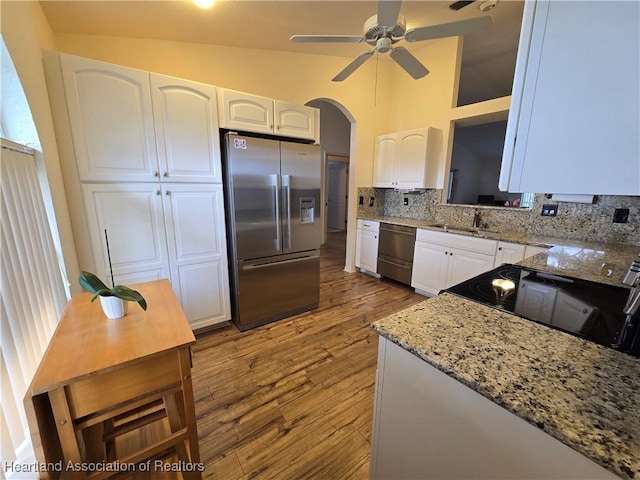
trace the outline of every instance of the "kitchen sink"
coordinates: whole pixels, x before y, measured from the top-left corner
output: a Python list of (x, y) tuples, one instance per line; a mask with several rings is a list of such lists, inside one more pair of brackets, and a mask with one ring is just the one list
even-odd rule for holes
[(496, 234), (500, 232), (498, 232), (489, 230), (476, 227), (470, 227), (462, 226), (447, 224), (429, 224), (428, 227), (441, 229), (445, 231), (458, 232), (463, 232), (476, 234), (482, 236), (490, 234)]

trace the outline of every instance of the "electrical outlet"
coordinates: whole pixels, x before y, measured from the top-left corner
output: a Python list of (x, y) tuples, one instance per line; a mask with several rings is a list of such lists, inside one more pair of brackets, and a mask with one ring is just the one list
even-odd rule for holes
[(364, 205), (364, 196), (360, 195), (362, 196), (359, 196), (359, 205)]
[(554, 217), (557, 215), (558, 205), (547, 204), (543, 204), (541, 215), (544, 216)]
[(408, 206), (409, 205), (409, 201), (408, 197), (404, 197), (404, 198), (403, 202), (405, 206)]
[(629, 209), (615, 209), (614, 213), (613, 222), (614, 223), (627, 223), (628, 221), (629, 213)]
[(374, 204), (375, 197), (370, 197), (369, 200), (369, 205), (371, 208)]

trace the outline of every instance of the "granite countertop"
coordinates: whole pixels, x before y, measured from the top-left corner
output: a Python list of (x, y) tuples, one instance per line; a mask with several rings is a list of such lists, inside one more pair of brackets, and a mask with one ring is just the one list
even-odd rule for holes
[[(452, 234), (479, 237), (495, 240), (543, 247), (549, 250), (521, 262), (521, 265), (554, 274), (577, 277), (586, 280), (613, 285), (622, 286), (622, 280), (633, 260), (639, 260), (640, 247), (627, 245), (588, 242), (563, 238), (529, 235), (519, 232), (497, 232), (485, 231), (480, 235), (472, 232), (456, 231), (448, 231)], [(433, 221), (419, 220), (395, 217), (368, 216), (359, 218), (438, 231), (445, 231), (441, 228), (433, 227)]]
[(504, 312), (444, 293), (375, 322), (372, 327), (377, 333), (402, 347), (457, 380), (554, 437), (622, 478), (640, 478), (640, 359), (600, 346)]

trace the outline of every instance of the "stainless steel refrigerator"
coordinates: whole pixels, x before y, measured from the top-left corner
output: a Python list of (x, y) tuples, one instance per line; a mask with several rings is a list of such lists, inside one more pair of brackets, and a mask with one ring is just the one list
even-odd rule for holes
[(225, 135), (223, 164), (225, 180), (225, 192), (232, 301), (232, 319), (241, 331), (318, 307), (319, 299), (321, 224), (320, 194), (321, 174), (321, 153), (320, 146), (228, 133)]

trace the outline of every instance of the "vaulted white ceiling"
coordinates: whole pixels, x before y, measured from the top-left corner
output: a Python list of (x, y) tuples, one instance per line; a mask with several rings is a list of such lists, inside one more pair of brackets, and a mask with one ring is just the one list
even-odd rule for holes
[[(45, 1), (40, 2), (53, 32), (158, 39), (219, 45), (353, 57), (366, 50), (369, 46), (353, 44), (294, 44), (288, 40), (292, 34), (338, 34), (361, 35), (365, 21), (377, 12), (377, 2), (368, 0), (349, 1), (321, 0), (310, 1), (296, 0), (281, 1), (259, 0), (217, 0), (212, 9), (202, 10), (188, 0), (123, 1)], [(495, 51), (505, 42), (518, 36), (522, 8), (521, 1), (499, 0), (497, 7), (485, 14), (479, 10), (480, 0), (457, 11), (447, 8), (453, 1), (431, 0), (405, 0), (399, 13), (406, 18), (407, 28), (451, 22), (489, 14), (493, 16), (494, 26), (482, 35), (482, 41), (475, 41), (469, 48), (486, 53), (488, 47)], [(404, 43), (410, 51), (420, 48), (425, 42)]]

